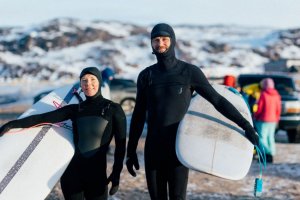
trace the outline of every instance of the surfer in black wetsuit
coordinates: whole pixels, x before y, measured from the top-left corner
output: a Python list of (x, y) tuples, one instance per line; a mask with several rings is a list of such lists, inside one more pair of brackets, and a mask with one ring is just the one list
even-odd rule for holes
[[(101, 73), (96, 67), (89, 67), (82, 70), (80, 77), (80, 81), (81, 87), (87, 99), (79, 104), (68, 105), (54, 111), (42, 114), (29, 116), (25, 118), (12, 121), (7, 123), (0, 128), (0, 136), (12, 128), (24, 128), (33, 126), (42, 123), (55, 123), (71, 119), (73, 127), (75, 150), (75, 154), (66, 170), (61, 178), (61, 185), (64, 196), (66, 200), (98, 200), (106, 200), (108, 197), (108, 189), (107, 185), (111, 182), (112, 186), (109, 192), (111, 196), (117, 192), (119, 184), (120, 174), (123, 167), (123, 161), (125, 156), (126, 146), (126, 117), (120, 105), (113, 102), (102, 97), (100, 88), (101, 80)], [(116, 147), (115, 145), (114, 162), (112, 172), (108, 178), (106, 172), (107, 164), (106, 155), (110, 142), (114, 136)]]
[(258, 144), (258, 136), (249, 122), (240, 114), (236, 108), (223, 97), (218, 94), (209, 83), (202, 71), (197, 67), (177, 59), (175, 56), (175, 47), (176, 41), (173, 29), (168, 25), (163, 23), (155, 25), (151, 33), (151, 43), (153, 51), (157, 59), (157, 63), (145, 69), (139, 74), (137, 82), (137, 90), (136, 103), (131, 122), (127, 152), (126, 166), (132, 176), (136, 176), (133, 166), (138, 170), (139, 166), (136, 150), (139, 139), (142, 133), (145, 121), (147, 120), (148, 126), (148, 130), (145, 145), (145, 167), (147, 184), (151, 199), (156, 199), (163, 200), (168, 199), (177, 200), (186, 199), (186, 193), (188, 178), (188, 169), (178, 161), (175, 151), (175, 140), (178, 126), (188, 108), (192, 95), (193, 91), (195, 91), (209, 101), (221, 113), (244, 129), (247, 137), (253, 144)]

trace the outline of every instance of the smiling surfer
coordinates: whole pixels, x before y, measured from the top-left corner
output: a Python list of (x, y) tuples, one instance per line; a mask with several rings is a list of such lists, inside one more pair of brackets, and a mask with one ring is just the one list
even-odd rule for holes
[[(87, 200), (104, 200), (108, 198), (108, 190), (107, 186), (111, 181), (112, 185), (109, 193), (112, 195), (117, 192), (119, 184), (120, 174), (123, 167), (123, 160), (125, 155), (126, 137), (126, 117), (120, 105), (113, 102), (102, 97), (100, 88), (101, 82), (101, 72), (95, 67), (89, 67), (82, 70), (80, 77), (80, 83), (82, 90), (86, 96), (86, 100), (78, 104), (71, 104), (50, 112), (36, 115), (32, 115), (27, 117), (9, 122), (4, 125), (0, 128), (0, 135), (2, 135), (10, 129), (15, 128), (24, 128), (31, 127), (37, 124), (44, 123), (56, 123), (71, 119), (73, 127), (75, 150), (75, 154), (69, 165), (61, 178), (61, 183), (62, 189), (65, 199), (72, 200), (86, 199)], [(116, 145), (114, 158), (115, 158), (112, 172), (108, 178), (106, 172), (107, 162), (106, 157), (107, 149), (114, 136)]]

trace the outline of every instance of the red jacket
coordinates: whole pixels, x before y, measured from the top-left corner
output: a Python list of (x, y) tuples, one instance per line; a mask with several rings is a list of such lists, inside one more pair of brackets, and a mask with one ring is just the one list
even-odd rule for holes
[(258, 109), (257, 112), (254, 113), (254, 116), (255, 120), (267, 122), (278, 122), (280, 118), (281, 110), (281, 98), (279, 94), (276, 89), (270, 88), (262, 91), (259, 99), (257, 105), (258, 105)]

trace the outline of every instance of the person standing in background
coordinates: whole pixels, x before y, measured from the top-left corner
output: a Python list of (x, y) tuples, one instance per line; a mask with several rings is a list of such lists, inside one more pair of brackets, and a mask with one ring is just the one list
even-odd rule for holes
[(231, 75), (226, 75), (225, 77), (224, 75), (223, 81), (223, 85), (229, 86), (235, 88), (236, 88), (236, 80), (235, 76)]
[(232, 75), (226, 75), (225, 77), (224, 75), (223, 81), (223, 85), (234, 88), (237, 91), (241, 94), (251, 113), (252, 113), (252, 110), (249, 103), (249, 97), (243, 90), (236, 82), (236, 77)]
[(267, 78), (262, 80), (260, 84), (262, 89), (259, 99), (257, 103), (257, 110), (254, 114), (255, 126), (257, 130), (260, 137), (260, 140), (266, 152), (266, 162), (273, 163), (273, 157), (276, 153), (275, 142), (275, 132), (278, 121), (279, 122), (281, 111), (281, 98), (278, 92), (275, 88), (273, 79)]
[(111, 82), (114, 78), (115, 73), (113, 69), (109, 67), (107, 67), (101, 72), (102, 80), (101, 87), (102, 87), (101, 89), (104, 97), (111, 100), (110, 85)]
[(109, 67), (106, 67), (101, 73), (103, 82), (102, 82), (103, 84), (108, 83), (106, 84), (110, 85), (110, 83), (114, 78), (115, 73), (113, 69)]

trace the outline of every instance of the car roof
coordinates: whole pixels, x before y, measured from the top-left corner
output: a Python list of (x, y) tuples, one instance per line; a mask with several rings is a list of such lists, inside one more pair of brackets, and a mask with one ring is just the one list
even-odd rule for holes
[(239, 86), (243, 87), (246, 85), (248, 85), (254, 83), (259, 83), (262, 79), (267, 78), (271, 78), (274, 80), (275, 84), (275, 87), (278, 83), (282, 84), (283, 83), (294, 89), (295, 89), (296, 86), (295, 86), (293, 77), (290, 76), (286, 74), (240, 74), (237, 81)]
[(274, 78), (291, 78), (289, 75), (285, 74), (240, 74), (239, 77), (259, 77), (263, 78), (267, 77)]

